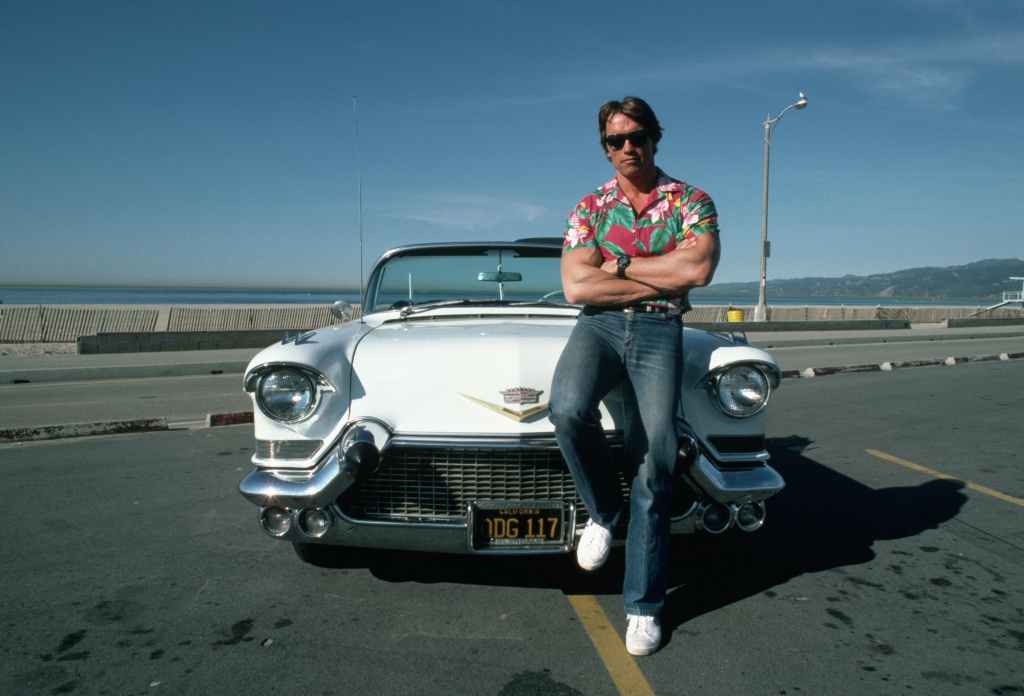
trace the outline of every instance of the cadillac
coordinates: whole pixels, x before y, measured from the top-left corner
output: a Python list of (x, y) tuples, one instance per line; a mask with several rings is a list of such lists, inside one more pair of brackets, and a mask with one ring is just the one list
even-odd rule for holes
[[(554, 439), (547, 408), (553, 370), (581, 309), (564, 301), (559, 271), (560, 238), (484, 243), (430, 244), (401, 247), (386, 252), (371, 270), (360, 318), (286, 338), (260, 352), (245, 370), (244, 388), (254, 402), (256, 448), (252, 470), (240, 484), (240, 493), (258, 508), (259, 527), (271, 537), (292, 542), (301, 560), (322, 563), (337, 546), (477, 554), (565, 553), (571, 551), (588, 517)], [(766, 501), (785, 486), (765, 450), (765, 407), (781, 375), (773, 355), (748, 343), (743, 335), (682, 329), (685, 362), (678, 419), (679, 453), (673, 481), (673, 533), (755, 531), (766, 521)], [(608, 439), (621, 454), (621, 404), (618, 389), (612, 389), (600, 407)], [(336, 303), (336, 315), (348, 317), (344, 303)]]

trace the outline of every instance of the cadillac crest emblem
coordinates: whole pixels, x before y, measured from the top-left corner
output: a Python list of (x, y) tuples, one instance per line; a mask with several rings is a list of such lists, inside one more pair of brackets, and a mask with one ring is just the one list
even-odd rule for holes
[(515, 404), (534, 404), (538, 403), (539, 397), (543, 390), (537, 390), (530, 388), (518, 387), (499, 392), (503, 395), (504, 403)]

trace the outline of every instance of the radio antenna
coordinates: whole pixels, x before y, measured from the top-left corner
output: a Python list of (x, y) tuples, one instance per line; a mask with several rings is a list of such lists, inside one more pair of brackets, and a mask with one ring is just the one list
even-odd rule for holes
[(361, 171), (359, 142), (358, 121), (356, 105), (356, 96), (353, 94), (353, 110), (355, 129), (355, 135), (357, 155), (358, 206), (359, 226), (359, 266), (360, 288), (360, 323), (364, 323), (364, 315), (363, 308), (365, 300), (364, 293), (363, 266), (363, 229), (361, 195)]

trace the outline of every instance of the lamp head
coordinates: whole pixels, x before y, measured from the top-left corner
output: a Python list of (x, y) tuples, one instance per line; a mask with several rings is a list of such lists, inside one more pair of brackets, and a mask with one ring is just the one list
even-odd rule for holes
[(807, 99), (801, 91), (799, 94), (799, 100), (793, 105), (797, 110), (805, 108), (807, 105)]

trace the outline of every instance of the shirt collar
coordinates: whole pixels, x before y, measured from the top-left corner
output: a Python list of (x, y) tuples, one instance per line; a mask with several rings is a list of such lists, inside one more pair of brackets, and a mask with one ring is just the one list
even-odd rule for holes
[[(660, 168), (655, 168), (658, 176), (656, 186), (658, 190), (658, 199), (665, 198), (664, 193), (677, 193), (682, 192), (683, 186), (681, 182), (676, 181), (663, 172)], [(616, 176), (600, 187), (600, 191), (604, 194), (610, 194), (615, 198), (623, 202), (628, 203), (624, 193), (621, 190)]]
[(662, 194), (668, 192), (678, 193), (682, 191), (683, 187), (682, 183), (674, 180), (658, 168), (657, 170), (658, 176), (657, 187)]

